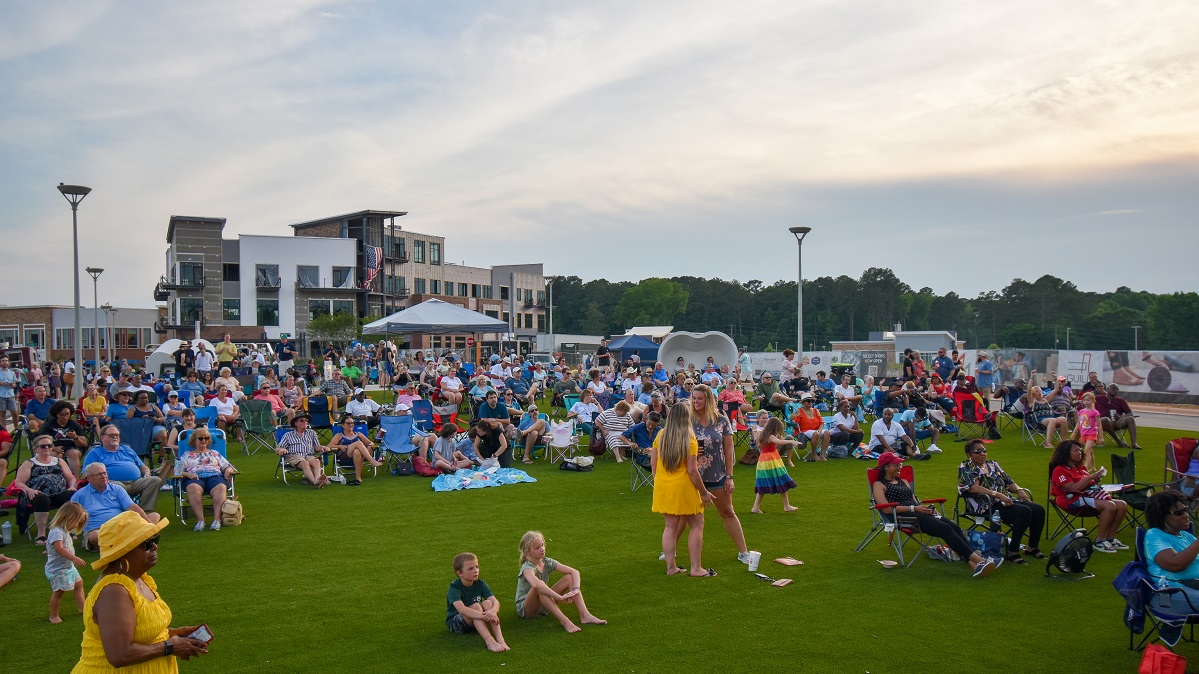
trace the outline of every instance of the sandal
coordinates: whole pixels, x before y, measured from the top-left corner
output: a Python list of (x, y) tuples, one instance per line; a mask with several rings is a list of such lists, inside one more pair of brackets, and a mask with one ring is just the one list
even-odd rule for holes
[(39, 536), (34, 539), (34, 544), (44, 546), (47, 540), (46, 536)]
[(1036, 548), (1025, 548), (1024, 554), (1028, 555), (1036, 559), (1045, 559), (1046, 555)]
[(706, 573), (695, 576), (692, 577), (714, 577), (719, 574), (712, 568), (707, 568)]
[(1006, 562), (1017, 565), (1022, 565), (1027, 564), (1026, 560), (1018, 553), (1008, 555), (1005, 559)]

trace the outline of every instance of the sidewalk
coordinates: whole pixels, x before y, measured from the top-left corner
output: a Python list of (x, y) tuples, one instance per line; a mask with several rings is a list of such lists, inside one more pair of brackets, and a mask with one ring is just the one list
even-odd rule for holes
[(1156, 404), (1152, 403), (1129, 403), (1129, 407), (1137, 416), (1137, 426), (1175, 429), (1191, 433), (1199, 433), (1199, 407), (1193, 406)]

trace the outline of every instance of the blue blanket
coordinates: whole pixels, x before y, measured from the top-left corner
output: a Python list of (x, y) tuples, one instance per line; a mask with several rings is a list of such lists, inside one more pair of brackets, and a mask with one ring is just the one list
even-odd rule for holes
[(525, 482), (531, 483), (537, 481), (524, 471), (511, 468), (499, 468), (492, 471), (480, 471), (473, 469), (460, 469), (456, 473), (439, 475), (431, 483), (434, 491), (441, 492), (500, 486)]

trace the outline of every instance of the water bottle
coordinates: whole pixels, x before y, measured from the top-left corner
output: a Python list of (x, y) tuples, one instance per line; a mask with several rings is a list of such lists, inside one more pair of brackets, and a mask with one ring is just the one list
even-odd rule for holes
[(10, 522), (6, 521), (0, 526), (0, 539), (5, 546), (11, 544), (12, 540), (12, 527)]
[(996, 526), (1001, 526), (1001, 520), (1000, 513), (997, 507), (993, 507), (991, 517), (992, 524)]

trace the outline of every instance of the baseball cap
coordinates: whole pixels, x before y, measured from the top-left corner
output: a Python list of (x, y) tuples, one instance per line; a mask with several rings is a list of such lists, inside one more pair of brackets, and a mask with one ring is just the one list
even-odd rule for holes
[(881, 468), (889, 464), (895, 464), (897, 465), (903, 463), (904, 459), (894, 452), (884, 452), (879, 456), (877, 466)]
[(399, 403), (396, 407), (396, 411), (410, 411), (411, 407), (405, 403)]
[(364, 393), (364, 390), (359, 387), (354, 389), (354, 395), (357, 395), (361, 393)]
[(173, 391), (169, 392), (167, 397), (169, 398), (174, 397), (179, 397), (179, 395), (177, 391)]

